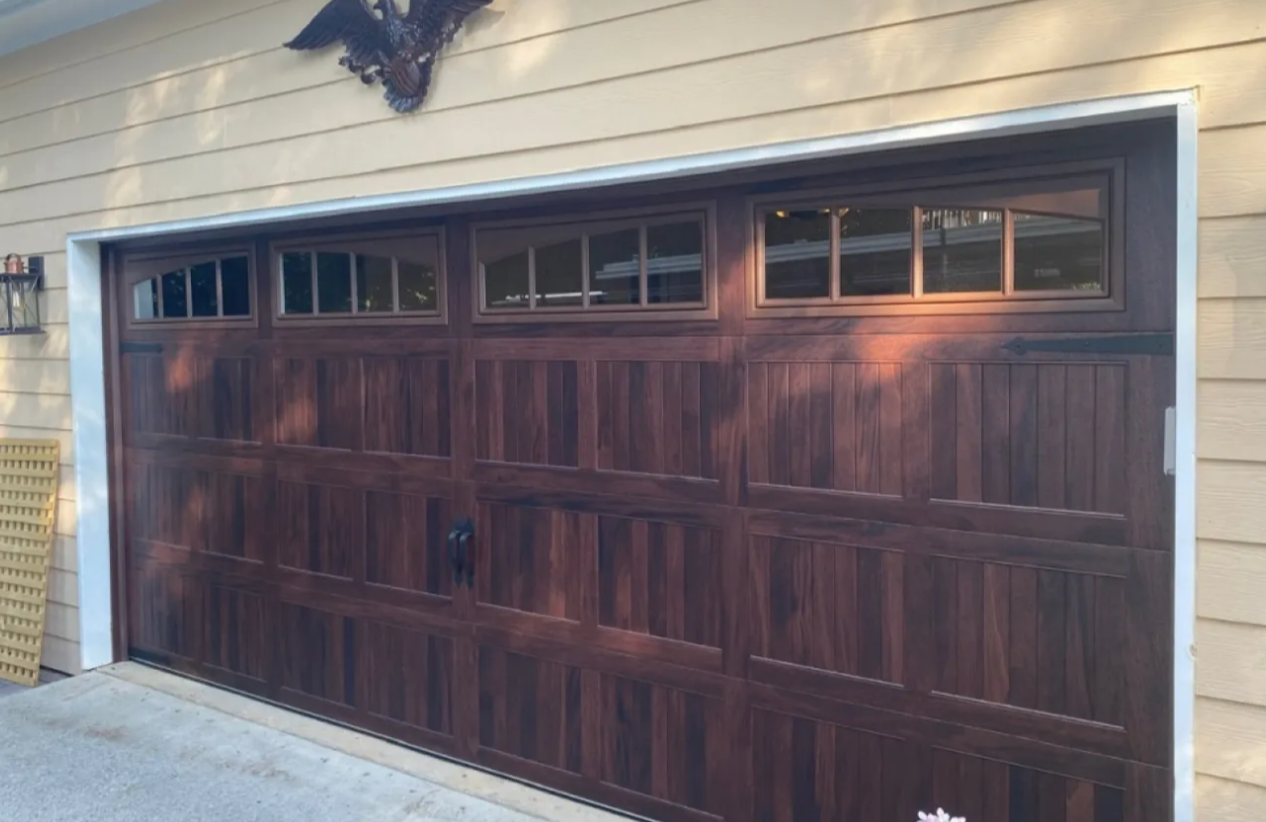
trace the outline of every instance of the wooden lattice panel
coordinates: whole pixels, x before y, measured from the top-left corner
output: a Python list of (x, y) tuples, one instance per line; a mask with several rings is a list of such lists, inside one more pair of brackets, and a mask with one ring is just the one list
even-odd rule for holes
[(46, 612), (46, 605), (59, 473), (59, 446), (57, 441), (0, 439), (0, 679), (32, 686), (38, 683)]

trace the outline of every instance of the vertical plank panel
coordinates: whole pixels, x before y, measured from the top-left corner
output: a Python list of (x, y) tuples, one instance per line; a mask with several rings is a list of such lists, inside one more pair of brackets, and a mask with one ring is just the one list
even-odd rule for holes
[(675, 607), (668, 602), (669, 589), (666, 571), (668, 564), (668, 539), (667, 532), (676, 527), (650, 521), (647, 525), (646, 563), (647, 588), (646, 593), (646, 607), (648, 631), (653, 636), (668, 637), (669, 612)]
[(1130, 749), (1137, 761), (1158, 765), (1169, 762), (1171, 754), (1172, 724), (1156, 718), (1169, 716), (1172, 709), (1171, 685), (1172, 680), (1171, 641), (1173, 627), (1172, 604), (1172, 559), (1166, 551), (1133, 550), (1131, 554), (1130, 573), (1125, 582), (1126, 609), (1124, 719), (1130, 738)]
[(938, 681), (936, 627), (939, 616), (936, 607), (936, 571), (933, 558), (927, 556), (907, 555), (905, 566), (905, 596), (906, 630), (904, 664), (907, 687), (921, 693), (927, 693), (936, 689)]
[(878, 492), (899, 497), (904, 493), (904, 461), (902, 375), (901, 364), (887, 363), (880, 366), (879, 434), (880, 456)]
[(1038, 574), (1038, 709), (1052, 713), (1061, 713), (1065, 712), (1067, 674), (1066, 633), (1066, 575), (1060, 572), (1041, 570)]
[(982, 695), (985, 700), (1001, 703), (1007, 702), (1010, 688), (1010, 569), (1006, 566), (987, 562), (983, 569), (983, 618), (984, 640), (983, 648), (984, 672)]
[(662, 383), (663, 397), (662, 424), (663, 428), (663, 472), (670, 475), (681, 475), (683, 470), (682, 405), (681, 382), (681, 364), (676, 362), (663, 363)]
[(1093, 709), (1091, 718), (1096, 721), (1119, 725), (1123, 719), (1123, 700), (1122, 691), (1125, 675), (1121, 651), (1126, 641), (1126, 608), (1124, 584), (1120, 578), (1099, 577), (1095, 579), (1094, 674)]
[(1037, 502), (1040, 507), (1061, 509), (1066, 507), (1066, 495), (1065, 474), (1067, 409), (1066, 404), (1066, 369), (1063, 365), (1044, 365), (1038, 367)]
[(833, 435), (832, 416), (832, 365), (825, 363), (815, 363), (810, 368), (809, 380), (810, 384), (810, 420), (808, 430), (810, 458), (810, 484), (813, 488), (828, 489), (832, 487)]
[(846, 491), (857, 490), (856, 417), (856, 366), (850, 363), (835, 363), (832, 367), (833, 416), (833, 486), (835, 490)]
[(1103, 513), (1124, 513), (1127, 463), (1125, 451), (1125, 419), (1126, 403), (1125, 388), (1126, 370), (1120, 366), (1098, 366), (1095, 370), (1096, 383), (1095, 418), (1094, 424), (1095, 440), (1094, 510)]
[(499, 362), (504, 403), (501, 411), (505, 458), (507, 462), (524, 462), (524, 451), (520, 443), (520, 433), (522, 425), (522, 408), (526, 398), (520, 397), (518, 373), (520, 364), (511, 360)]
[(599, 470), (613, 470), (615, 466), (614, 457), (614, 394), (612, 364), (607, 361), (600, 361), (593, 364), (596, 383), (595, 387), (597, 400), (596, 409), (597, 422), (596, 429), (597, 438), (596, 443), (597, 452), (596, 465)]
[(932, 366), (925, 362), (903, 362), (900, 366), (903, 415), (904, 466), (905, 496), (909, 499), (926, 501), (931, 497), (932, 451), (934, 410), (932, 404)]
[(856, 583), (856, 620), (858, 636), (857, 671), (861, 676), (876, 679), (883, 679), (884, 643), (886, 627), (884, 620), (884, 588), (882, 552), (871, 549), (856, 549), (857, 578)]
[(932, 498), (946, 500), (958, 499), (957, 434), (957, 399), (956, 368), (950, 364), (931, 364), (931, 405), (930, 409), (931, 463), (930, 490)]
[(936, 617), (935, 630), (937, 677), (937, 690), (947, 693), (955, 693), (957, 689), (959, 659), (958, 654), (957, 633), (959, 621), (958, 604), (958, 561), (937, 557), (933, 561), (935, 577), (935, 609)]
[(702, 477), (704, 472), (702, 435), (702, 383), (701, 364), (697, 362), (682, 363), (682, 409), (683, 467), (684, 475), (692, 477)]
[(1066, 400), (1067, 447), (1065, 484), (1065, 501), (1070, 509), (1084, 511), (1093, 510), (1095, 495), (1095, 481), (1097, 456), (1095, 451), (1096, 389), (1096, 367), (1092, 365), (1077, 365), (1067, 367)]
[(983, 694), (983, 678), (984, 668), (982, 644), (983, 640), (983, 594), (982, 565), (976, 562), (959, 562), (958, 567), (958, 614), (957, 618), (958, 660), (958, 680), (956, 694), (979, 699)]
[(836, 593), (832, 589), (831, 584), (834, 574), (834, 549), (831, 545), (815, 544), (811, 547), (812, 576), (809, 582), (811, 587), (810, 606), (810, 652), (807, 662), (814, 667), (824, 670), (833, 670), (836, 665), (833, 627), (838, 621), (836, 610)]
[(979, 502), (983, 499), (982, 488), (982, 374), (980, 364), (961, 364), (956, 366), (956, 393), (955, 466), (957, 477), (957, 500)]
[(629, 406), (628, 413), (629, 445), (627, 470), (642, 473), (653, 471), (648, 447), (651, 436), (650, 408), (647, 395), (648, 385), (647, 370), (650, 364), (642, 362), (628, 362), (627, 366), (628, 372), (628, 390)]
[(1064, 814), (1062, 818), (1068, 822), (1076, 822), (1081, 819), (1087, 822), (1095, 822), (1095, 785), (1091, 783), (1070, 779), (1067, 782)]
[(904, 663), (905, 625), (905, 582), (905, 555), (894, 551), (885, 551), (882, 557), (883, 589), (883, 676), (888, 682), (903, 683), (905, 675)]
[(1087, 575), (1068, 575), (1067, 584), (1066, 634), (1065, 640), (1066, 660), (1065, 711), (1068, 715), (1086, 719), (1092, 719), (1092, 696), (1094, 685), (1094, 624), (1095, 578)]
[(1014, 505), (1033, 507), (1037, 502), (1038, 430), (1038, 367), (1029, 365), (1011, 365), (1009, 375), (1009, 431), (1010, 483), (1009, 502)]
[[(480, 360), (475, 363), (476, 400), (475, 407), (477, 416), (476, 429), (477, 433), (476, 458), (482, 462), (500, 458), (493, 454), (492, 445), (493, 406), (492, 373), (492, 363), (484, 360)], [(374, 426), (376, 422), (367, 419), (367, 425)], [(367, 384), (369, 384), (371, 371), (367, 370)]]
[(601, 405), (604, 401), (600, 396), (598, 373), (598, 364), (592, 360), (584, 359), (576, 364), (577, 383), (576, 390), (576, 465), (582, 469), (604, 468), (600, 455), (601, 422), (599, 418)]
[(983, 452), (982, 473), (982, 498), (985, 503), (1006, 504), (1010, 502), (1011, 481), (1010, 472), (1011, 463), (1010, 448), (1010, 365), (988, 364), (982, 368), (982, 448)]
[(1010, 663), (1008, 704), (1026, 708), (1036, 708), (1038, 699), (1038, 573), (1034, 568), (1012, 567), (1010, 571)]
[(611, 363), (612, 407), (611, 432), (613, 447), (613, 468), (618, 471), (630, 471), (632, 465), (630, 447), (631, 424), (630, 413), (630, 383), (632, 378), (630, 364), (622, 361)]
[(641, 633), (649, 633), (647, 605), (649, 568), (648, 562), (649, 524), (646, 520), (633, 520), (629, 561), (630, 569), (629, 596), (628, 600), (630, 610), (629, 627), (634, 631)]
[(684, 640), (686, 636), (686, 623), (687, 605), (685, 595), (685, 577), (686, 573), (685, 552), (685, 536), (684, 529), (678, 525), (665, 526), (665, 544), (664, 548), (665, 562), (664, 569), (666, 610), (664, 616), (666, 636), (673, 639)]
[(747, 364), (748, 384), (749, 481), (753, 484), (768, 484), (770, 480), (770, 413), (768, 404), (769, 390), (767, 365), (762, 362), (751, 362)]
[(812, 487), (811, 412), (812, 369), (808, 363), (795, 363), (788, 366), (789, 379), (788, 400), (789, 427), (788, 434), (790, 449), (789, 484), (798, 487)]
[(769, 405), (772, 411), (773, 422), (770, 433), (770, 482), (776, 485), (789, 485), (791, 478), (791, 430), (789, 386), (789, 366), (784, 363), (770, 363), (768, 367), (769, 387)]
[(773, 614), (771, 601), (772, 569), (772, 538), (764, 536), (752, 535), (747, 538), (750, 566), (749, 601), (750, 649), (753, 655), (772, 659), (773, 632), (772, 627)]
[(566, 429), (565, 414), (565, 400), (563, 384), (563, 362), (551, 361), (544, 363), (546, 372), (546, 388), (545, 392), (547, 412), (546, 416), (547, 464), (557, 466), (566, 464), (565, 443), (575, 428)]
[(835, 602), (834, 640), (836, 671), (856, 675), (860, 674), (859, 648), (861, 620), (859, 614), (858, 601), (859, 589), (857, 559), (859, 550), (850, 546), (834, 546), (833, 551), (833, 569), (834, 575), (832, 589)]
[(882, 447), (881, 438), (883, 431), (881, 418), (882, 412), (882, 368), (879, 364), (865, 363), (857, 367), (856, 445), (857, 463), (857, 490), (869, 493), (882, 493)]

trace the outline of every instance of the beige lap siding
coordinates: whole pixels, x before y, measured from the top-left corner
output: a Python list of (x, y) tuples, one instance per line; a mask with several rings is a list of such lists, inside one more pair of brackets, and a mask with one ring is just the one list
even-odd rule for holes
[[(45, 435), (69, 429), (64, 245), (66, 233), (346, 197), (454, 185), (856, 131), (1106, 96), (1199, 87), (1200, 95), (1199, 610), (1198, 803), (1201, 820), (1257, 820), (1266, 799), (1266, 601), (1259, 594), (1266, 582), (1266, 161), (1266, 3), (1257, 0), (914, 0), (904, 3), (783, 0), (498, 0), (443, 62), (427, 111), (402, 119), (335, 65), (334, 55), (299, 56), (278, 48), (320, 5), (319, 0), (167, 0), (159, 5), (0, 61), (0, 247), (49, 253), (48, 336), (0, 340), (0, 421), (9, 431)], [(65, 485), (47, 664), (68, 667), (75, 656), (73, 484)]]

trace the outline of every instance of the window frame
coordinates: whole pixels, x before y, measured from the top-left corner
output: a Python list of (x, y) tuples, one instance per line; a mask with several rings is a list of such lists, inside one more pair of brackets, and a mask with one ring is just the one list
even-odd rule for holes
[[(747, 318), (969, 313), (973, 314), (1120, 311), (1125, 309), (1124, 233), (1125, 229), (1124, 161), (1116, 159), (1026, 167), (971, 175), (961, 175), (861, 186), (788, 191), (748, 197), (750, 263)], [(912, 210), (911, 285), (910, 295), (840, 295), (838, 215), (833, 212), (830, 252), (830, 296), (783, 299), (765, 297), (765, 216), (771, 212), (845, 207)], [(1058, 290), (1017, 291), (1014, 286), (1014, 212), (1035, 213), (998, 202), (1005, 199), (1083, 189), (1089, 185), (1102, 186), (1104, 238), (1103, 249), (1104, 288), (1092, 291)], [(929, 209), (1002, 210), (1001, 289), (997, 292), (923, 293), (923, 212)]]
[[(271, 294), (273, 301), (273, 321), (280, 327), (300, 327), (350, 325), (447, 325), (448, 309), (446, 234), (444, 226), (428, 226), (415, 230), (343, 234), (326, 237), (294, 236), (269, 242), (268, 254)], [(436, 309), (431, 311), (358, 312), (357, 307), (356, 256), (373, 251), (349, 251), (348, 245), (382, 242), (422, 241), (432, 239), (436, 246)], [(351, 258), (349, 270), (352, 312), (319, 313), (315, 253), (347, 254)], [(283, 254), (309, 251), (313, 256), (313, 313), (286, 314), (284, 308)], [(399, 306), (399, 283), (398, 254), (383, 251), (376, 255), (393, 258), (393, 309)]]
[[(648, 208), (605, 210), (583, 215), (573, 211), (548, 217), (496, 219), (471, 223), (469, 246), (473, 321), (478, 324), (540, 323), (576, 323), (610, 321), (617, 318), (622, 322), (705, 320), (717, 320), (717, 254), (715, 201), (685, 201)], [(529, 308), (489, 309), (478, 243), (481, 232), (572, 225), (582, 227), (580, 237), (586, 238), (596, 232), (582, 228), (588, 226), (606, 227), (612, 231), (637, 227), (640, 233), (639, 280), (641, 287), (641, 303), (627, 305), (589, 304), (588, 243), (582, 239), (582, 305), (535, 307), (534, 266), (529, 262)], [(702, 302), (668, 304), (649, 302), (646, 229), (655, 226), (687, 222), (693, 219), (702, 222)]]
[[(233, 245), (200, 250), (147, 254), (124, 255), (121, 260), (126, 325), (128, 329), (148, 329), (181, 327), (207, 329), (251, 328), (258, 326), (259, 319), (258, 306), (259, 298), (257, 265), (255, 247), (248, 245)], [(182, 317), (137, 318), (136, 314), (135, 289), (141, 282), (158, 279), (161, 296), (161, 280), (164, 275), (184, 269), (186, 279), (186, 294), (191, 296), (191, 269), (197, 265), (215, 261), (217, 268), (217, 310), (223, 310), (223, 285), (220, 264), (225, 258), (247, 258), (249, 314), (241, 316), (192, 316), (192, 299), (189, 300), (189, 315)]]

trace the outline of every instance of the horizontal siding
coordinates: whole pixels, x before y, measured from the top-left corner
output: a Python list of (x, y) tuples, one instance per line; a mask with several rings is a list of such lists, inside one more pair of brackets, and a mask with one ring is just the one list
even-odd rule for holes
[(43, 653), (41, 660), (42, 666), (57, 671), (68, 674), (75, 675), (82, 673), (78, 642), (67, 640), (47, 634), (44, 639)]
[[(1238, 622), (1266, 628), (1266, 545), (1223, 542), (1201, 540), (1198, 547), (1198, 614), (1202, 617), (1229, 622)], [(1266, 539), (1265, 533), (1259, 538)]]
[(1266, 736), (1266, 708), (1204, 698), (1197, 701), (1195, 718), (1200, 738), (1196, 752), (1205, 773), (1227, 780), (1235, 780), (1266, 789), (1266, 753), (1262, 741)]
[(1204, 697), (1266, 708), (1266, 690), (1261, 686), (1266, 679), (1266, 627), (1199, 618), (1196, 631), (1198, 654), (1197, 694)]
[(1201, 460), (1197, 468), (1198, 493), (1197, 516), (1197, 533), (1201, 538), (1233, 542), (1260, 542), (1266, 540), (1266, 466), (1260, 463)]
[(1266, 789), (1254, 785), (1208, 776), (1203, 776), (1197, 779), (1196, 790), (1197, 805), (1201, 822), (1260, 822), (1266, 802)]
[(1266, 381), (1208, 379), (1201, 382), (1198, 394), (1198, 414), (1202, 424), (1197, 443), (1198, 456), (1211, 459), (1266, 462)]
[(1253, 298), (1201, 300), (1198, 313), (1199, 375), (1205, 379), (1266, 380), (1266, 298)]
[[(1266, 216), (1252, 216), (1202, 221), (1200, 229), (1200, 260), (1199, 291), (1201, 298), (1266, 297), (1266, 236)], [(1266, 84), (1260, 86), (1266, 90)]]

